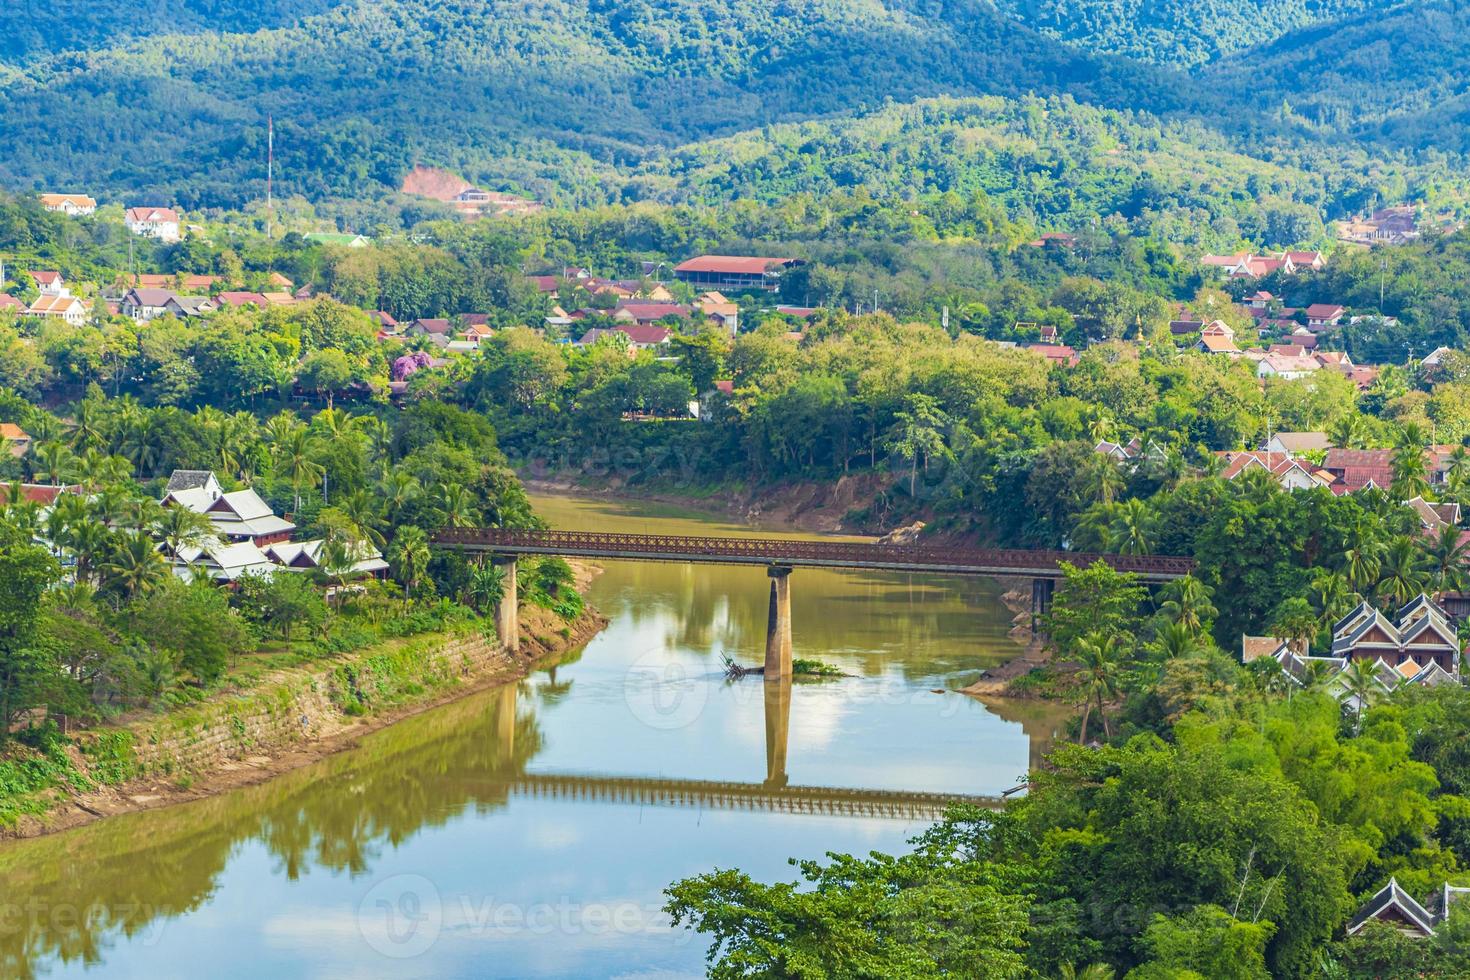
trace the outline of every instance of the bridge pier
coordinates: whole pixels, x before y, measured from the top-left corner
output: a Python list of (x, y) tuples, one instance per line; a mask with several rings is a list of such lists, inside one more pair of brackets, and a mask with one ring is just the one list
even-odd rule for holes
[(764, 671), (765, 680), (789, 679), (792, 675), (793, 651), (791, 625), (790, 589), (789, 579), (792, 567), (774, 565), (767, 568), (768, 576), (771, 580)]
[(497, 555), (492, 558), (492, 564), (504, 572), (503, 590), (502, 595), (494, 610), (497, 635), (503, 647), (513, 653), (518, 652), (519, 629), (518, 625), (517, 560), (515, 555)]
[(1032, 580), (1031, 621), (1031, 633), (1038, 633), (1039, 624), (1042, 618), (1049, 614), (1055, 589), (1055, 580), (1037, 578)]

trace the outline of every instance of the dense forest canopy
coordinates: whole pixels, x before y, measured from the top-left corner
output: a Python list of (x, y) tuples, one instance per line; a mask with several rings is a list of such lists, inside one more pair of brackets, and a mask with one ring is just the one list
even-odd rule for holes
[(1397, 0), (1239, 0), (1230, 4), (1208, 0), (1000, 0), (997, 6), (1044, 33), (1091, 51), (1124, 55), (1173, 67), (1194, 67), (1209, 64), (1224, 55), (1266, 43), (1294, 29), (1335, 19), (1367, 10), (1383, 10)]

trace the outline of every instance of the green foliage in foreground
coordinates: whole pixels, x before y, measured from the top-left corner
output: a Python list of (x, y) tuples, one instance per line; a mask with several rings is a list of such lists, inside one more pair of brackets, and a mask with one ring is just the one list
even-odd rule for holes
[[(1340, 942), (1341, 929), (1360, 901), (1394, 875), (1411, 893), (1426, 895), (1444, 881), (1466, 881), (1464, 849), (1446, 833), (1441, 815), (1460, 812), (1462, 800), (1441, 791), (1435, 769), (1418, 758), (1415, 746), (1433, 741), (1445, 712), (1470, 711), (1470, 693), (1458, 688), (1422, 692), (1372, 710), (1355, 736), (1330, 697), (1308, 692), (1287, 700), (1263, 692), (1239, 666), (1225, 683), (1196, 684), (1180, 722), (1151, 730), (1096, 750), (1064, 745), (1031, 778), (1029, 794), (996, 813), (958, 807), (901, 857), (829, 855), (829, 861), (798, 863), (803, 884), (761, 884), (730, 868), (672, 884), (667, 907), (678, 923), (709, 935), (713, 976), (1062, 976), (1099, 963), (1138, 978), (1198, 976), (1241, 978), (1370, 975), (1371, 964), (1392, 956), (1435, 978), (1454, 976), (1467, 962), (1463, 948), (1449, 941), (1397, 946), (1378, 931)], [(1470, 920), (1461, 908), (1447, 932), (1462, 934)], [(1463, 765), (1445, 768), (1445, 780), (1463, 778)]]

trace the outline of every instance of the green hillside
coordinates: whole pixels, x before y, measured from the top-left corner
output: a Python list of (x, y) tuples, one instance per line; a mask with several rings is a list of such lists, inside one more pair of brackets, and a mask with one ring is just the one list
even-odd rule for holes
[(1323, 239), (1322, 216), (1337, 217), (1360, 210), (1372, 201), (1408, 197), (1454, 203), (1465, 200), (1470, 181), (1455, 167), (1303, 142), (1254, 147), (1230, 139), (1196, 121), (1168, 121), (1147, 114), (1098, 108), (1066, 97), (942, 99), (889, 108), (858, 118), (783, 125), (689, 145), (643, 167), (631, 184), (640, 195), (667, 201), (721, 201), (751, 199), (774, 204), (798, 194), (819, 197), (861, 189), (879, 199), (929, 194), (984, 195), (1015, 219), (1027, 219), (1041, 228), (1076, 230), (1095, 220), (1121, 216), (1134, 231), (1181, 243), (1229, 249), (1241, 240), (1279, 245)]
[(1045, 34), (1092, 51), (1124, 55), (1173, 67), (1193, 67), (1208, 64), (1227, 54), (1259, 46), (1293, 30), (1370, 10), (1383, 10), (1398, 0), (1147, 0), (998, 0), (998, 7)]
[(1002, 16), (980, 0), (825, 0), (797, 5), (769, 0), (679, 0), (634, 4), (601, 0), (556, 0), (532, 6), (483, 0), (357, 0), (283, 29), (241, 34), (155, 37), (83, 56), (57, 56), (0, 85), (0, 111), (10, 140), (0, 163), (0, 182), (23, 188), (66, 181), (107, 191), (144, 188), (188, 206), (207, 202), (236, 205), (263, 195), (264, 117), (275, 114), (282, 190), (316, 199), (378, 193), (418, 160), (455, 166), (471, 179), (573, 202), (599, 198), (607, 166), (636, 164), (665, 147), (782, 121), (849, 112), (927, 96), (1069, 92), (1081, 101), (1169, 110), (1190, 104), (1185, 88), (1163, 72), (1073, 51)]
[(1466, 98), (1470, 91), (1470, 76), (1464, 69), (1470, 61), (1470, 8), (1456, 0), (1419, 0), (1382, 12), (1370, 12), (1338, 23), (1324, 24), (1290, 34), (1268, 45), (1225, 60), (1205, 73), (1208, 81), (1222, 89), (1238, 92), (1242, 100), (1297, 122), (1326, 138), (1347, 135), (1377, 139), (1387, 144), (1439, 148), (1463, 153), (1470, 145), (1466, 129)]
[(97, 49), (119, 45), (157, 34), (198, 34), (226, 30), (235, 34), (288, 25), (331, 8), (341, 0), (111, 0), (51, 0), (47, 3), (15, 2), (0, 4), (0, 64), (34, 61), (59, 52)]

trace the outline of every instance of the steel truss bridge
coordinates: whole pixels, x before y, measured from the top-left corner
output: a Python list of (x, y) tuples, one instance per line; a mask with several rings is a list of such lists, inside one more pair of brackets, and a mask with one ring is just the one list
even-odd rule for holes
[(992, 576), (1009, 576), (1055, 580), (1062, 578), (1061, 561), (1081, 567), (1100, 560), (1118, 571), (1132, 573), (1142, 582), (1161, 583), (1192, 574), (1196, 563), (1190, 558), (1163, 556), (1133, 556), (1018, 549), (979, 549), (933, 545), (900, 545), (765, 538), (736, 538), (570, 531), (536, 531), (471, 528), (447, 528), (434, 535), (436, 545), (501, 556), (536, 555), (669, 562), (687, 562), (793, 568), (809, 567)]

